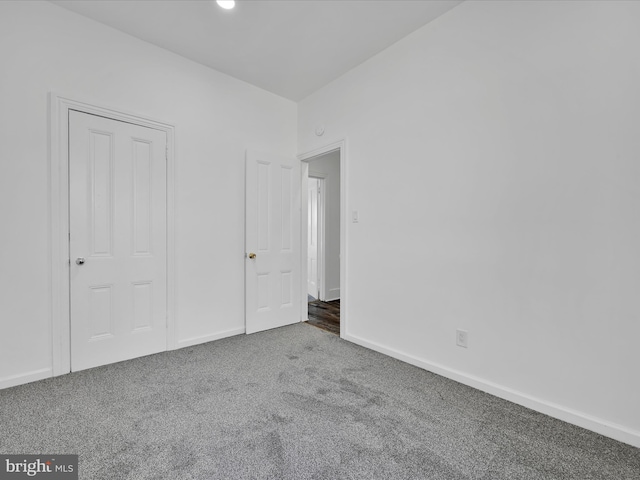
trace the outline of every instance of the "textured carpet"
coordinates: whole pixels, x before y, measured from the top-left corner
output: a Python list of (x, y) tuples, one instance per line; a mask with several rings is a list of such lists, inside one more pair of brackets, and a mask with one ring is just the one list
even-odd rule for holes
[(640, 450), (524, 408), (352, 344), (304, 323), (248, 336), (240, 336), (67, 375), (0, 391), (0, 453), (76, 453), (80, 455), (80, 479), (97, 479), (319, 479), (529, 479), (623, 480), (640, 479)]

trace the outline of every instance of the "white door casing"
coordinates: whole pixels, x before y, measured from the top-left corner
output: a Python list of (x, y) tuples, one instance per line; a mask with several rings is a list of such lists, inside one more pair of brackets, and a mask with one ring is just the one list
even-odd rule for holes
[(318, 213), (319, 181), (315, 178), (308, 178), (308, 210), (307, 233), (308, 237), (307, 246), (307, 293), (317, 299), (319, 298), (318, 267), (318, 243), (319, 235), (318, 226), (319, 222)]
[(245, 282), (245, 325), (247, 334), (300, 322), (301, 296), (301, 234), (300, 229), (301, 181), (299, 160), (271, 154), (248, 151), (246, 157)]
[[(300, 154), (296, 157), (300, 160), (303, 179), (303, 183), (306, 188), (306, 179), (310, 174), (309, 164), (316, 158), (336, 150), (340, 151), (340, 259), (340, 305), (341, 309), (340, 322), (340, 338), (351, 339), (348, 329), (348, 314), (349, 310), (348, 303), (348, 271), (347, 267), (348, 233), (347, 223), (348, 215), (351, 206), (347, 195), (348, 175), (348, 167), (347, 142), (343, 139)], [(301, 316), (307, 319), (307, 308), (305, 287), (307, 282), (307, 265), (304, 261), (301, 282), (301, 292), (304, 302)], [(305, 228), (302, 232), (303, 237), (302, 241), (306, 245), (307, 241), (306, 236), (307, 206), (303, 204), (302, 219), (305, 224)], [(304, 202), (308, 201), (305, 195)]]
[(75, 371), (164, 351), (167, 346), (167, 136), (164, 131), (76, 111), (69, 111), (69, 181), (71, 370)]

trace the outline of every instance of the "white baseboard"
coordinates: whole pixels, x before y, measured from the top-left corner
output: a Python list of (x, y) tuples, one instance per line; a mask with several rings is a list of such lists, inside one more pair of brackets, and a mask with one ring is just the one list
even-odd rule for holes
[(392, 349), (347, 333), (341, 337), (351, 342), (432, 372), (458, 382), (555, 418), (578, 426), (631, 445), (640, 448), (640, 432), (551, 402), (522, 393), (512, 389), (454, 369)]
[(185, 339), (177, 341), (177, 349), (187, 347), (221, 339), (245, 333), (245, 326), (242, 327), (228, 330), (212, 334)]
[(340, 299), (340, 288), (334, 288), (328, 290), (326, 297), (324, 301), (331, 301)]
[(24, 373), (14, 375), (2, 378), (0, 378), (0, 389), (2, 389), (24, 384), (52, 377), (53, 375), (53, 369), (49, 367)]

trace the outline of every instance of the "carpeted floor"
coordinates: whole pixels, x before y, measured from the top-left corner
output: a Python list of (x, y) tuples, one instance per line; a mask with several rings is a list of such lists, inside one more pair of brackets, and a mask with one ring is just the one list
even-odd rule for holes
[(304, 323), (247, 336), (240, 336), (67, 375), (0, 391), (0, 453), (76, 453), (80, 455), (80, 479), (105, 479), (294, 479), (384, 479), (625, 480), (640, 479), (640, 450), (537, 413), (355, 345)]

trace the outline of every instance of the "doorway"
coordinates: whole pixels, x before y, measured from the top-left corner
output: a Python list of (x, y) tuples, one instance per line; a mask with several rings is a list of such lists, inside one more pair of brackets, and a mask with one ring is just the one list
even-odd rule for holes
[(308, 158), (306, 173), (307, 190), (306, 227), (307, 240), (306, 245), (307, 288), (307, 319), (310, 324), (335, 334), (341, 334), (340, 304), (341, 300), (341, 246), (342, 242), (341, 213), (342, 208), (341, 195), (341, 148)]
[[(327, 199), (332, 189), (335, 193), (331, 208), (325, 203), (324, 214), (325, 224), (321, 227), (324, 248), (317, 251), (324, 261), (317, 262), (319, 274), (310, 290), (323, 300), (339, 302), (343, 313), (346, 305), (344, 287), (346, 238), (344, 225), (344, 182), (340, 181), (346, 169), (344, 155), (344, 140), (326, 147), (298, 156), (298, 162), (282, 154), (247, 150), (245, 181), (245, 330), (247, 334), (309, 320), (308, 234), (308, 186), (310, 167), (313, 164), (312, 177), (323, 179)], [(319, 170), (322, 166), (321, 160), (328, 155), (334, 158), (334, 173), (328, 175)], [(341, 336), (347, 335), (344, 312), (337, 322)], [(332, 211), (331, 229), (333, 234), (330, 247), (327, 241), (327, 219)], [(332, 267), (328, 266), (327, 258), (333, 258)]]
[[(49, 156), (51, 275), (52, 328), (51, 332), (53, 377), (93, 366), (93, 361), (75, 363), (81, 353), (73, 352), (74, 362), (72, 369), (72, 350), (78, 345), (74, 336), (83, 332), (90, 356), (99, 343), (122, 340), (130, 346), (120, 345), (114, 350), (129, 356), (140, 356), (152, 351), (162, 351), (176, 348), (175, 327), (175, 229), (174, 126), (146, 117), (126, 113), (86, 100), (79, 100), (50, 93), (50, 135)], [(123, 257), (128, 268), (113, 268), (119, 272), (132, 268), (130, 279), (94, 278), (90, 266), (111, 262), (116, 257)], [(120, 171), (130, 169), (125, 179), (117, 178), (115, 149), (122, 149), (121, 144), (113, 139), (117, 136), (127, 138), (125, 149), (131, 161)], [(82, 127), (85, 145), (74, 146), (71, 130), (78, 126), (77, 119), (107, 123)], [(117, 218), (124, 216), (129, 231), (123, 243), (119, 237), (122, 230), (115, 231)], [(80, 170), (72, 166), (75, 148), (88, 159)], [(85, 312), (78, 315), (72, 297), (87, 303)], [(115, 302), (117, 291), (123, 283), (128, 291), (123, 301)], [(83, 200), (77, 200), (77, 194), (86, 196), (85, 213), (75, 209)], [(108, 363), (125, 359), (99, 357), (97, 363)], [(128, 309), (127, 319), (119, 318), (118, 309)], [(147, 270), (149, 262), (155, 263), (159, 259), (159, 269), (157, 264)], [(93, 321), (81, 323), (83, 316)], [(123, 325), (126, 333), (121, 335)]]

